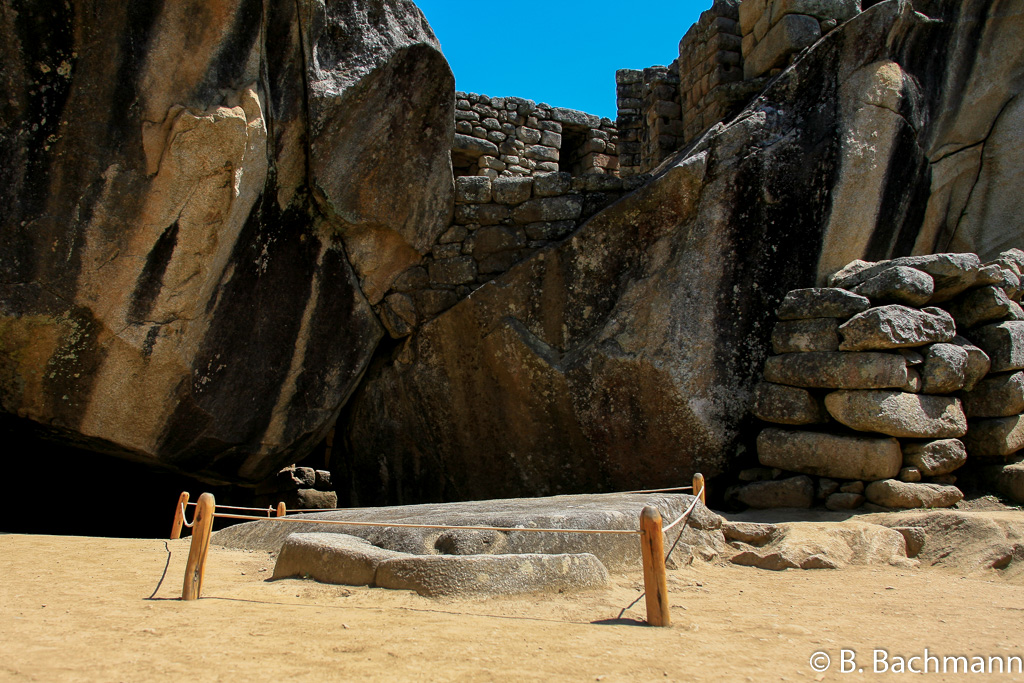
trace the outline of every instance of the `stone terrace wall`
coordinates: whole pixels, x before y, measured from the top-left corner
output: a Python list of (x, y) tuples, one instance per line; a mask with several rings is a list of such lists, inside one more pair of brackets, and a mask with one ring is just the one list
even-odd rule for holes
[(668, 66), (656, 66), (641, 70), (621, 70), (616, 73), (620, 162), (620, 174), (624, 177), (651, 170), (672, 153), (684, 147), (713, 125), (735, 114), (767, 85), (768, 80), (791, 62), (794, 55), (815, 42), (842, 22), (851, 18), (873, 2), (868, 0), (717, 0), (683, 36), (679, 46), (679, 57)]
[(618, 175), (617, 128), (611, 120), (571, 109), (560, 108), (515, 97), (493, 97), (472, 93), (457, 92), (456, 97), (456, 133), (453, 148), (453, 161), (456, 176), (485, 176), (495, 180), (498, 176), (521, 177), (554, 172), (567, 172), (573, 175), (600, 174)]
[(620, 197), (642, 185), (649, 178), (642, 176), (625, 179), (602, 173), (591, 173), (574, 177), (568, 173), (548, 173), (535, 176), (503, 176), (492, 179), (487, 175), (456, 177), (456, 201), (453, 222), (421, 264), (408, 269), (397, 279), (379, 307), (380, 316), (392, 338), (406, 337), (419, 325), (435, 317), (534, 252), (566, 237), (588, 218)]
[(853, 17), (861, 11), (861, 0), (744, 0), (740, 3), (738, 16), (742, 38), (743, 73), (744, 79), (752, 79), (766, 74), (771, 75), (788, 64), (794, 54), (811, 45), (839, 24)]

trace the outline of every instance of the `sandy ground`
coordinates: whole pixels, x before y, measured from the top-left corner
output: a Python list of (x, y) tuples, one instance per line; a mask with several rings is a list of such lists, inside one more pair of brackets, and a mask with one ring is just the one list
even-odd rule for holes
[[(616, 577), (613, 587), (587, 592), (522, 598), (438, 600), (400, 591), (323, 585), (301, 580), (268, 581), (274, 559), (265, 553), (212, 547), (202, 601), (178, 601), (189, 541), (132, 540), (78, 537), (2, 535), (0, 539), (0, 679), (18, 681), (131, 681), (196, 679), (221, 681), (330, 680), (628, 680), (805, 681), (858, 679), (838, 672), (841, 647), (856, 651), (861, 680), (874, 680), (873, 649), (910, 657), (928, 651), (942, 655), (1024, 656), (1024, 583), (1004, 580), (996, 570), (967, 577), (939, 568), (901, 569), (877, 567), (778, 572), (702, 563), (669, 571), (674, 624), (670, 629), (643, 626), (643, 601), (618, 619), (621, 610), (641, 594), (641, 576)], [(812, 671), (808, 659), (818, 650), (831, 655), (834, 665), (824, 674)], [(1005, 676), (971, 676), (976, 680), (1024, 680), (1024, 673)], [(962, 680), (964, 675), (932, 675), (928, 680)], [(880, 678), (900, 680), (913, 675), (889, 675)]]

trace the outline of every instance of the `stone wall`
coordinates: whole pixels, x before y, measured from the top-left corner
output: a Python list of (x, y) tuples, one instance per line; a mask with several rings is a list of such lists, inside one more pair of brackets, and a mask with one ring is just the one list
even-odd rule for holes
[(811, 45), (839, 24), (853, 17), (861, 11), (861, 0), (830, 0), (826, 3), (819, 0), (744, 0), (739, 5), (738, 19), (742, 37), (743, 78), (750, 79), (769, 74), (787, 65), (794, 54)]
[(618, 170), (617, 129), (611, 120), (575, 110), (555, 107), (516, 97), (493, 97), (472, 93), (457, 92), (456, 97), (456, 132), (452, 155), (456, 176), (523, 177), (555, 172), (567, 172), (573, 175), (598, 174), (616, 175)]
[(731, 489), (729, 496), (751, 507), (811, 507), (816, 498), (833, 510), (855, 509), (869, 503), (888, 508), (949, 507), (964, 497), (955, 485), (966, 463), (988, 468), (998, 491), (1016, 474), (1011, 456), (1024, 448), (1024, 312), (1019, 305), (1024, 252), (1013, 248), (984, 266), (976, 254), (941, 254), (907, 257), (876, 263), (854, 261), (831, 277), (830, 287), (791, 290), (780, 305), (771, 343), (776, 354), (765, 361), (764, 380), (756, 388), (753, 414), (768, 424), (756, 439), (760, 468), (744, 470), (739, 479), (750, 483)]
[(711, 127), (735, 114), (766, 86), (769, 79), (790, 63), (793, 56), (860, 11), (862, 0), (716, 0), (689, 29), (679, 43), (679, 57), (668, 66), (655, 66), (642, 70), (623, 69), (616, 74), (618, 116), (617, 125), (620, 136), (620, 174), (625, 177), (653, 169), (670, 154), (681, 149)]
[(456, 201), (452, 223), (423, 261), (400, 275), (379, 307), (380, 316), (392, 338), (406, 337), (419, 325), (435, 317), (469, 295), (480, 286), (508, 270), (516, 263), (537, 251), (566, 237), (588, 218), (620, 197), (623, 193), (634, 190), (646, 181), (645, 175), (623, 180), (613, 175), (595, 173), (573, 176), (568, 173), (548, 173), (535, 176), (501, 176), (493, 179), (486, 175), (456, 177)]

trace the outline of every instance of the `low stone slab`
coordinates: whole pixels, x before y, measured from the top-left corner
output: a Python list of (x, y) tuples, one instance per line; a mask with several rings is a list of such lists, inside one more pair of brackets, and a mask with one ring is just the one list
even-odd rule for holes
[(858, 314), (838, 328), (842, 338), (840, 349), (845, 351), (876, 350), (921, 346), (931, 343), (951, 341), (956, 335), (956, 327), (953, 319), (946, 311), (933, 307), (920, 310), (894, 304), (869, 309)]
[(1024, 321), (1008, 321), (1000, 323), (984, 326), (972, 331), (970, 339), (988, 355), (991, 363), (990, 372), (1001, 372), (1024, 369)]
[(814, 501), (814, 486), (812, 481), (807, 475), (768, 481), (755, 482), (739, 487), (734, 494), (735, 499), (743, 504), (756, 509), (789, 508), (810, 508)]
[(962, 394), (963, 407), (966, 415), (970, 418), (1010, 417), (1024, 412), (1024, 372), (991, 375), (978, 383), (973, 389)]
[(792, 353), (769, 357), (765, 362), (764, 377), (769, 382), (809, 388), (863, 389), (903, 387), (907, 381), (907, 366), (902, 356), (896, 354), (876, 353), (813, 352), (809, 353)]
[(364, 539), (343, 534), (307, 533), (292, 533), (286, 538), (278, 557), (272, 577), (276, 579), (295, 577), (307, 577), (323, 583), (346, 585), (374, 585), (377, 568), (381, 562), (391, 559), (407, 557), (406, 554), (376, 547)]
[(932, 276), (934, 283), (934, 291), (931, 303), (946, 301), (973, 285), (976, 280), (981, 267), (980, 260), (976, 254), (966, 253), (945, 253), (919, 256), (903, 257), (877, 263), (864, 267), (859, 264), (853, 268), (848, 266), (838, 273), (830, 283), (834, 286), (851, 289), (886, 270), (896, 266), (903, 266), (917, 269)]
[(922, 306), (930, 300), (934, 292), (934, 280), (930, 275), (916, 269), (903, 266), (896, 266), (885, 270), (852, 289), (855, 293), (868, 297), (872, 302), (887, 304), (901, 304), (917, 307)]
[(1019, 415), (1009, 417), (971, 420), (969, 431), (963, 440), (970, 456), (988, 456), (993, 457), (1010, 455), (1024, 448), (1024, 416)]
[(966, 291), (943, 306), (951, 313), (959, 328), (964, 329), (978, 325), (1007, 318), (1019, 319), (1020, 306), (1011, 300), (1003, 289), (990, 285)]
[[(574, 554), (589, 553), (595, 555), (609, 571), (632, 571), (640, 567), (640, 545), (638, 535), (508, 532), (359, 526), (339, 524), (298, 524), (268, 519), (231, 526), (215, 533), (213, 542), (226, 547), (278, 551), (297, 528), (312, 533), (341, 534), (363, 538), (378, 548), (418, 555), (447, 554)], [(455, 526), (526, 527), (585, 529), (637, 529), (641, 510), (648, 505), (656, 506), (666, 521), (678, 518), (693, 499), (693, 495), (666, 493), (636, 494), (617, 493), (568, 495), (535, 498), (468, 501), (464, 502), (357, 508), (301, 515), (306, 520), (415, 523)], [(689, 543), (711, 547), (721, 542), (721, 517), (698, 503), (684, 528), (681, 524), (665, 535), (666, 544), (674, 543), (680, 530)]]
[(959, 439), (943, 439), (923, 442), (902, 442), (902, 448), (904, 465), (917, 468), (924, 476), (938, 476), (948, 474), (959, 468), (966, 462), (967, 454), (964, 444)]
[(813, 319), (779, 321), (773, 329), (772, 338), (773, 353), (777, 354), (801, 352), (836, 351), (839, 347), (838, 322), (837, 318), (811, 318)]
[(977, 383), (989, 373), (991, 364), (988, 355), (979, 347), (974, 344), (963, 336), (957, 335), (950, 343), (958, 346), (966, 351), (968, 355), (967, 365), (965, 371), (965, 376), (964, 389), (968, 391), (972, 390)]
[(942, 508), (951, 507), (963, 499), (963, 494), (957, 487), (951, 486), (927, 483), (909, 483), (889, 479), (870, 483), (866, 488), (865, 495), (869, 501), (884, 507), (905, 509), (924, 508)]
[(760, 382), (755, 389), (754, 415), (763, 421), (793, 425), (802, 425), (829, 422), (829, 416), (822, 402), (805, 389), (766, 382)]
[(602, 587), (609, 583), (608, 571), (593, 554), (514, 554), (510, 555), (437, 555), (409, 556), (384, 561), (377, 568), (376, 585), (383, 588), (415, 591), (421, 595), (434, 597), (439, 596), (477, 594), (508, 595), (531, 593), (558, 593), (566, 591)]
[(879, 390), (851, 391), (842, 390), (828, 394), (825, 398), (826, 408), (835, 419), (845, 425), (859, 431), (876, 432), (896, 437), (941, 439), (960, 437), (967, 433), (967, 421), (959, 399), (952, 397)]
[(787, 293), (777, 311), (778, 320), (792, 320), (822, 318), (836, 318), (845, 319), (870, 307), (870, 302), (867, 298), (839, 288), (807, 288), (793, 290)]
[(830, 495), (825, 502), (826, 509), (837, 511), (853, 510), (862, 506), (866, 499), (864, 495), (856, 493), (838, 492)]
[(895, 439), (837, 435), (825, 433), (771, 428), (766, 428), (758, 435), (756, 448), (761, 465), (818, 476), (869, 481), (894, 477), (900, 471), (903, 460), (899, 442)]
[(928, 394), (947, 394), (960, 390), (965, 385), (968, 360), (968, 352), (958, 345), (946, 343), (938, 343), (927, 346), (924, 355), (924, 362), (918, 369), (921, 376), (921, 392)]

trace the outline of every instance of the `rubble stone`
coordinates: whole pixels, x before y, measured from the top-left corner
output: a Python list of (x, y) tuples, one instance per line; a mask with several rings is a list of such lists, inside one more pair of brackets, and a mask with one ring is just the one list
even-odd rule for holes
[(839, 479), (873, 480), (893, 477), (897, 475), (902, 465), (902, 456), (899, 443), (896, 439), (875, 437), (844, 436), (827, 433), (766, 428), (759, 435), (757, 441), (758, 460), (762, 465), (795, 472)]
[(869, 309), (856, 315), (838, 328), (843, 339), (839, 348), (844, 351), (875, 350), (921, 346), (930, 343), (951, 341), (956, 335), (955, 323), (951, 316), (941, 309), (932, 307), (919, 310), (894, 304)]

